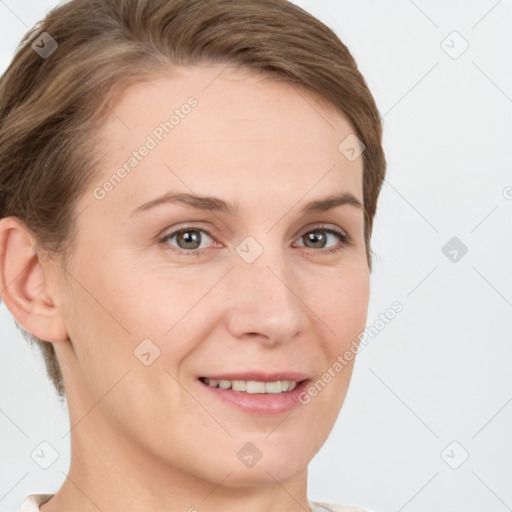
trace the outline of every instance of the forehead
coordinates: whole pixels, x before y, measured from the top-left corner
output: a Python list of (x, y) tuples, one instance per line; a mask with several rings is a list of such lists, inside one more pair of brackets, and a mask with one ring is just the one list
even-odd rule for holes
[(311, 191), (312, 196), (335, 191), (350, 191), (362, 200), (362, 157), (350, 162), (339, 149), (340, 143), (354, 132), (348, 120), (337, 111), (320, 105), (313, 96), (294, 86), (253, 71), (228, 67), (219, 64), (176, 68), (151, 80), (132, 85), (118, 97), (112, 108), (113, 114), (100, 130), (103, 150), (107, 154), (94, 187), (111, 182), (102, 207), (117, 205), (118, 208), (151, 199), (155, 194), (170, 190), (218, 195), (230, 199), (236, 197), (241, 204), (260, 200), (270, 206), (283, 199), (296, 202)]

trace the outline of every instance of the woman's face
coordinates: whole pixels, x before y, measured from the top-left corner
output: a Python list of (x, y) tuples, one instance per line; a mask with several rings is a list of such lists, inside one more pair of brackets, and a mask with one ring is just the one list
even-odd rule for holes
[[(88, 447), (97, 458), (118, 453), (144, 465), (148, 460), (217, 483), (229, 475), (226, 485), (282, 481), (302, 472), (328, 436), (344, 400), (352, 370), (353, 359), (340, 369), (335, 365), (365, 327), (369, 294), (369, 277), (364, 240), (363, 209), (350, 203), (306, 208), (310, 203), (349, 194), (362, 203), (362, 158), (347, 149), (353, 129), (343, 117), (318, 105), (312, 98), (286, 84), (274, 82), (263, 76), (214, 64), (179, 69), (179, 73), (130, 87), (119, 99), (101, 133), (103, 150), (108, 154), (92, 187), (84, 194), (78, 207), (78, 243), (69, 266), (57, 279), (62, 314), (71, 341), (55, 343), (66, 381), (74, 442)], [(224, 380), (250, 381), (245, 392), (208, 386), (224, 376)], [(294, 390), (264, 381), (301, 381)], [(309, 386), (320, 379), (316, 396), (305, 395)], [(171, 200), (180, 193), (184, 200)], [(244, 381), (234, 385), (243, 390)]]

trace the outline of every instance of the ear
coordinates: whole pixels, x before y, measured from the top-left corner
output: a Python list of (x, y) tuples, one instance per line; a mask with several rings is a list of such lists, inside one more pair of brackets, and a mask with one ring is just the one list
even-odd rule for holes
[(15, 217), (0, 218), (0, 296), (18, 323), (26, 330), (39, 339), (52, 342), (68, 340), (68, 334), (62, 318), (50, 285), (49, 265), (45, 267), (35, 249), (37, 245), (35, 238), (30, 231), (21, 220)]

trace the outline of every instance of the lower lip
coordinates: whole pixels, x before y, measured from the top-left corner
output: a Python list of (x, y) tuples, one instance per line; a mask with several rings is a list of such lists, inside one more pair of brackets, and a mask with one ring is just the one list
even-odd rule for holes
[(225, 390), (212, 387), (198, 380), (199, 384), (214, 396), (237, 407), (245, 412), (258, 415), (273, 415), (282, 414), (290, 411), (302, 404), (299, 400), (300, 393), (306, 389), (309, 384), (310, 378), (299, 383), (293, 390), (274, 394), (270, 393), (250, 393), (238, 391), (234, 391), (230, 389)]

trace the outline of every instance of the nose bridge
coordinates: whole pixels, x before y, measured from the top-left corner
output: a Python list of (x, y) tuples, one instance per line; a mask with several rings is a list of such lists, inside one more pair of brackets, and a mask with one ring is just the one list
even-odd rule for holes
[(299, 296), (300, 283), (297, 278), (290, 261), (281, 244), (270, 242), (271, 236), (267, 236), (263, 245), (252, 237), (248, 237), (237, 247), (233, 270), (230, 274), (230, 298), (229, 327), (235, 337), (247, 334), (259, 334), (273, 342), (285, 342), (290, 340), (298, 333), (306, 329), (308, 322), (305, 306)]

